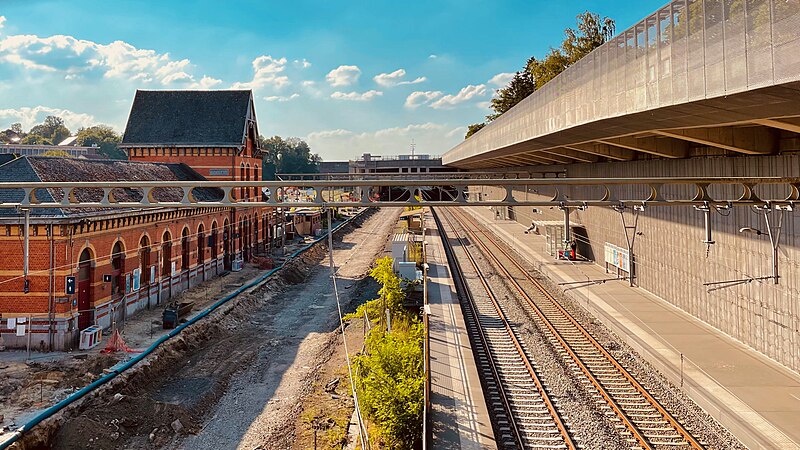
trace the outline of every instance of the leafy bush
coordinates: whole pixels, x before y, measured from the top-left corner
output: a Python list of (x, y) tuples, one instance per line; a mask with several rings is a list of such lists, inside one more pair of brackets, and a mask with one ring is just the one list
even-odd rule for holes
[[(362, 412), (374, 425), (373, 429), (379, 440), (390, 449), (411, 449), (419, 446), (421, 441), (424, 400), (424, 362), (423, 348), (424, 328), (418, 317), (402, 308), (405, 295), (400, 286), (400, 280), (392, 269), (393, 258), (385, 257), (377, 260), (369, 275), (381, 284), (380, 299), (368, 301), (347, 317), (364, 318), (365, 311), (370, 321), (380, 321), (381, 325), (371, 329), (365, 341), (365, 352), (354, 358), (356, 388)], [(385, 309), (389, 309), (392, 319), (391, 333), (387, 331), (384, 323)]]
[(400, 320), (394, 323), (391, 334), (375, 327), (368, 337), (366, 345), (368, 352), (355, 358), (355, 366), (357, 371), (356, 386), (363, 412), (374, 422), (381, 439), (392, 449), (410, 449), (421, 440), (424, 401), (423, 354), (422, 348), (423, 326), (419, 321)]

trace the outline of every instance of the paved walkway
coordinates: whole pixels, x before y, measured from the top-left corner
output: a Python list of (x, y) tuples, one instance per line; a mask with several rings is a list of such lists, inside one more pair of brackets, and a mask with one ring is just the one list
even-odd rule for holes
[(445, 449), (492, 449), (496, 448), (491, 424), (462, 312), (451, 277), (443, 245), (431, 214), (427, 213), (425, 219), (427, 231), (428, 286), (430, 345), (431, 406), (429, 421), (431, 432), (431, 448), (436, 450)]
[[(609, 281), (602, 284), (582, 284), (568, 285), (564, 292), (583, 305), (677, 385), (681, 385), (689, 396), (750, 448), (788, 449), (800, 448), (800, 375), (783, 366), (642, 289), (629, 287), (627, 281)], [(525, 226), (514, 221), (494, 219), (490, 209), (482, 207), (469, 207), (469, 212), (552, 280), (559, 283), (564, 282), (607, 279), (604, 267), (590, 263), (575, 263), (555, 260), (545, 252), (544, 236), (524, 234)]]

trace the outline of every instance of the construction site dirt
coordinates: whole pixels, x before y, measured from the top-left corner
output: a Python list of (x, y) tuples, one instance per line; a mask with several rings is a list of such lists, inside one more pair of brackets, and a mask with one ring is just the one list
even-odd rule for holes
[[(346, 372), (336, 301), (331, 284), (326, 245), (319, 243), (289, 263), (260, 287), (243, 294), (165, 344), (143, 362), (32, 430), (17, 444), (18, 448), (93, 449), (130, 448), (184, 448), (188, 449), (253, 448), (270, 449), (307, 448), (313, 425), (323, 423), (345, 427), (341, 417), (341, 410), (353, 412)], [(377, 286), (366, 276), (375, 259), (381, 256), (400, 211), (396, 209), (382, 209), (366, 213), (334, 238), (334, 256), (341, 303), (347, 312), (364, 300), (376, 297)], [(363, 331), (358, 323), (345, 332), (351, 354), (361, 347)], [(341, 379), (337, 386), (324, 392), (325, 386), (335, 376)]]

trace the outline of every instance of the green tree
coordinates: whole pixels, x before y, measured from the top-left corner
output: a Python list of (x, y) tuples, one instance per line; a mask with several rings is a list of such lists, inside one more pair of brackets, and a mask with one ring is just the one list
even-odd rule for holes
[(47, 116), (42, 124), (34, 126), (29, 132), (29, 134), (35, 134), (43, 137), (55, 144), (58, 144), (71, 135), (71, 131), (64, 125), (63, 119), (57, 116)]
[(393, 269), (393, 257), (386, 256), (377, 260), (376, 265), (370, 272), (371, 277), (381, 284), (381, 289), (377, 292), (380, 294), (383, 305), (383, 311), (387, 308), (391, 310), (396, 310), (401, 308), (405, 295), (400, 285), (400, 279), (395, 273)]
[[(585, 12), (576, 17), (577, 28), (566, 28), (565, 37), (559, 48), (551, 48), (545, 57), (540, 60), (534, 57), (529, 58), (522, 70), (517, 72), (506, 86), (497, 90), (491, 102), (493, 113), (486, 116), (487, 123), (493, 121), (562, 72), (567, 68), (607, 41), (613, 36), (615, 29), (614, 21), (608, 17), (601, 18), (597, 13)], [(465, 139), (469, 137), (482, 128), (481, 124), (474, 124), (469, 127)]]
[[(321, 159), (317, 154), (313, 154), (309, 145), (304, 141), (298, 138), (290, 138), (284, 139), (279, 136), (274, 136), (270, 138), (259, 137), (260, 145), (264, 154), (264, 159), (265, 165), (272, 165), (277, 173), (317, 173), (319, 170), (319, 163)], [(268, 175), (271, 171), (269, 167), (264, 167), (264, 173)]]
[(510, 109), (536, 90), (536, 83), (531, 73), (527, 70), (523, 70), (517, 72), (505, 87), (497, 90), (495, 97), (491, 101), (491, 107), (494, 113), (487, 116), (488, 121), (492, 121)]
[(0, 142), (5, 143), (15, 143), (20, 141), (27, 135), (24, 132), (20, 123), (13, 123), (9, 128), (1, 132), (0, 133)]
[(52, 142), (48, 139), (40, 135), (31, 133), (27, 135), (19, 141), (21, 144), (36, 145), (52, 145)]
[(108, 125), (97, 125), (86, 128), (79, 129), (77, 135), (76, 143), (81, 146), (98, 146), (98, 153), (113, 159), (127, 159), (126, 154), (117, 147), (121, 140), (121, 136)]
[(469, 138), (471, 136), (479, 131), (486, 126), (486, 122), (482, 122), (480, 123), (472, 124), (468, 126), (468, 129), (465, 135), (465, 139)]
[(43, 156), (62, 157), (70, 157), (70, 154), (63, 150), (55, 149), (51, 150), (49, 150), (44, 153), (43, 152)]

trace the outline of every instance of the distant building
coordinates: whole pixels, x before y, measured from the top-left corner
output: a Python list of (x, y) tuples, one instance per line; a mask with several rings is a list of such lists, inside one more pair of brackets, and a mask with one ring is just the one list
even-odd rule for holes
[(349, 173), (350, 167), (350, 163), (347, 161), (322, 161), (319, 165), (319, 174), (344, 174)]
[(97, 153), (98, 147), (65, 145), (42, 145), (5, 143), (7, 144), (0, 144), (0, 154), (14, 154), (20, 156), (41, 156), (51, 152), (58, 152), (62, 151), (67, 153), (71, 157), (94, 157)]
[(454, 169), (443, 166), (441, 156), (434, 156), (425, 154), (384, 156), (365, 153), (356, 160), (349, 160), (349, 173), (415, 173), (446, 172), (451, 171)]

